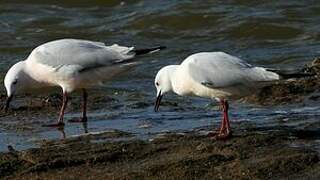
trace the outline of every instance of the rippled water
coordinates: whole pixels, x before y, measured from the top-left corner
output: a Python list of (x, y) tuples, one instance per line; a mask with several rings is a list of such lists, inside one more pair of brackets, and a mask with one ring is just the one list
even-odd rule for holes
[[(116, 43), (129, 46), (145, 47), (157, 45), (167, 45), (168, 49), (160, 53), (142, 58), (143, 63), (130, 73), (104, 86), (101, 90), (119, 100), (120, 108), (110, 113), (102, 109), (90, 111), (89, 131), (97, 131), (109, 128), (129, 131), (141, 136), (151, 133), (173, 130), (188, 130), (217, 123), (220, 118), (219, 112), (204, 108), (210, 101), (196, 98), (189, 99), (173, 96), (169, 96), (166, 100), (178, 101), (181, 107), (190, 107), (190, 109), (177, 111), (169, 108), (163, 108), (161, 113), (157, 114), (152, 112), (152, 104), (155, 94), (153, 84), (154, 75), (163, 65), (179, 63), (190, 54), (201, 51), (224, 51), (240, 57), (251, 63), (271, 67), (298, 68), (320, 54), (320, 40), (320, 3), (312, 0), (306, 1), (297, 0), (285, 1), (260, 1), (252, 0), (230, 1), (144, 1), (136, 0), (119, 2), (115, 0), (104, 1), (100, 0), (87, 1), (83, 0), (67, 0), (54, 3), (50, 1), (34, 0), (21, 1), (15, 0), (2, 0), (0, 4), (0, 72), (4, 73), (14, 63), (25, 58), (32, 49), (42, 43), (59, 38), (76, 38), (100, 41), (110, 44)], [(316, 117), (320, 112), (318, 108), (308, 111), (314, 106), (306, 107), (299, 104), (288, 107), (261, 107), (240, 103), (234, 103), (231, 118), (240, 121), (253, 121), (263, 125), (279, 123), (275, 119), (294, 114), (297, 110), (301, 115)], [(0, 144), (8, 144), (12, 143), (21, 148), (30, 147), (35, 140), (45, 138), (60, 138), (58, 131), (45, 129), (35, 131), (12, 131), (3, 130), (0, 135)], [(145, 108), (125, 109), (127, 102), (137, 103), (139, 98), (129, 100), (131, 95), (135, 96), (140, 91), (142, 101), (150, 103)], [(67, 136), (82, 133), (81, 126), (77, 125), (68, 125), (66, 129)], [(68, 113), (67, 118), (80, 115)], [(0, 145), (0, 150), (4, 150), (6, 146)], [(119, 96), (113, 95), (119, 91), (121, 92)], [(53, 122), (56, 117), (50, 117)]]

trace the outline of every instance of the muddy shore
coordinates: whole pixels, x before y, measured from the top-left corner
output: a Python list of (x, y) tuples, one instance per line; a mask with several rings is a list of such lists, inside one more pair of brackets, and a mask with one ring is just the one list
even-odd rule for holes
[[(303, 178), (310, 179), (320, 179), (320, 171), (319, 153), (309, 148), (295, 146), (295, 142), (314, 138), (319, 136), (314, 130), (297, 131), (284, 128), (281, 130), (254, 129), (247, 128), (246, 131), (238, 129), (232, 138), (226, 141), (218, 141), (210, 139), (199, 130), (185, 133), (171, 133), (159, 135), (148, 141), (139, 140), (134, 138), (130, 140), (131, 134), (115, 131), (76, 137), (58, 141), (47, 141), (42, 143), (41, 147), (19, 152), (10, 147), (10, 153), (0, 153), (0, 172), (1, 178), (14, 179), (85, 179), (91, 178), (98, 179), (258, 179), (299, 179)], [(127, 140), (113, 141), (121, 137)]]
[[(313, 121), (299, 128), (295, 128), (283, 125), (265, 127), (261, 126), (257, 127), (252, 122), (234, 122), (233, 127), (233, 137), (224, 141), (219, 141), (208, 138), (206, 134), (213, 127), (206, 127), (183, 132), (171, 132), (155, 135), (150, 139), (141, 140), (129, 133), (115, 130), (69, 137), (65, 139), (39, 142), (40, 147), (17, 152), (13, 146), (8, 146), (8, 152), (0, 153), (0, 179), (79, 179), (93, 178), (98, 179), (302, 179), (320, 179), (319, 144), (313, 143), (318, 141), (320, 136), (319, 132), (320, 124), (316, 116)], [(317, 102), (320, 96), (315, 94), (319, 88), (319, 81), (318, 70), (320, 66), (319, 60), (317, 59), (300, 71), (314, 73), (310, 77), (285, 81), (280, 81), (265, 87), (258, 93), (245, 99), (247, 102), (263, 105), (298, 103), (309, 101)], [(6, 130), (23, 131), (20, 127), (33, 129), (35, 124), (28, 124), (30, 120), (25, 119), (24, 114), (32, 114), (33, 119), (40, 119), (42, 123), (52, 120), (56, 115), (56, 111), (59, 107), (61, 97), (57, 94), (53, 94), (47, 97), (33, 97), (32, 103), (19, 105), (17, 102), (9, 114), (0, 113), (0, 126)], [(107, 106), (110, 110), (119, 108), (118, 101), (112, 98), (95, 94), (93, 98), (96, 105), (91, 105), (91, 109), (98, 108), (99, 104), (108, 102)], [(152, 106), (152, 102), (143, 102), (130, 105), (131, 109)], [(70, 105), (71, 110), (79, 110), (80, 98), (76, 97)], [(164, 101), (163, 106), (177, 108), (175, 104)], [(1, 90), (1, 101), (5, 98), (3, 90)], [(292, 119), (299, 119), (303, 118), (298, 115)], [(23, 100), (29, 99), (23, 96)]]

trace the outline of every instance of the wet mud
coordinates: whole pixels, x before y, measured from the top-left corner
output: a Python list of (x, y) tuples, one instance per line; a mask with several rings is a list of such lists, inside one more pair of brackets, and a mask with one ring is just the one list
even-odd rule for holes
[(113, 131), (70, 138), (63, 140), (42, 142), (41, 147), (22, 151), (17, 151), (8, 146), (9, 152), (0, 154), (0, 178), (11, 179), (54, 179), (58, 178), (69, 179), (85, 179), (89, 178), (102, 179), (270, 179), (277, 179), (281, 178), (298, 179), (302, 178), (313, 179), (320, 179), (320, 172), (319, 153), (310, 148), (294, 146), (294, 141), (306, 140), (315, 136), (319, 138), (319, 134), (313, 134), (309, 131), (304, 131), (253, 129), (249, 128), (245, 131), (238, 129), (232, 138), (224, 141), (218, 141), (209, 138), (199, 130), (183, 133), (170, 133), (157, 135), (155, 138), (144, 141), (133, 138), (129, 133)]

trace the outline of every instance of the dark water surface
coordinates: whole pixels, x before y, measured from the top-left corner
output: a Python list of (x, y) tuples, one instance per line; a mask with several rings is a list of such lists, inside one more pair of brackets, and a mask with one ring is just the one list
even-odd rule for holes
[[(104, 96), (110, 96), (115, 99), (113, 105), (117, 104), (119, 108), (107, 108), (108, 102), (100, 108), (92, 108), (89, 113), (88, 131), (93, 132), (115, 129), (131, 132), (140, 137), (155, 133), (176, 130), (188, 130), (205, 126), (217, 125), (220, 120), (220, 114), (216, 109), (212, 110), (209, 100), (194, 98), (183, 98), (175, 96), (166, 97), (167, 102), (179, 102), (175, 108), (165, 107), (161, 108), (161, 112), (157, 114), (153, 112), (153, 102), (155, 98), (155, 89), (153, 85), (153, 79), (157, 71), (164, 65), (179, 63), (190, 54), (201, 51), (224, 51), (242, 58), (253, 64), (290, 69), (300, 67), (320, 54), (320, 2), (295, 0), (287, 1), (260, 1), (252, 0), (230, 1), (143, 1), (135, 0), (122, 2), (114, 0), (105, 1), (99, 0), (88, 1), (82, 0), (67, 0), (59, 2), (36, 0), (17, 1), (13, 0), (2, 0), (0, 4), (0, 71), (3, 75), (11, 65), (27, 57), (33, 48), (45, 42), (61, 38), (75, 38), (101, 41), (110, 44), (116, 43), (129, 46), (144, 47), (159, 45), (165, 45), (169, 48), (161, 53), (143, 57), (140, 65), (131, 72), (102, 87), (99, 92)], [(271, 126), (286, 125), (298, 128), (302, 124), (315, 122), (320, 113), (320, 107), (315, 103), (293, 104), (289, 106), (262, 107), (239, 102), (233, 102), (231, 112), (231, 117), (237, 123), (248, 121), (258, 126)], [(25, 116), (22, 124), (19, 119), (10, 119), (0, 116), (0, 151), (5, 150), (8, 143), (20, 149), (24, 149), (33, 146), (38, 140), (60, 138), (60, 132), (54, 129), (41, 128), (42, 123), (56, 121), (55, 111), (51, 116), (40, 112), (37, 117), (46, 119), (35, 119), (33, 115)], [(83, 126), (76, 124), (67, 124), (65, 130), (67, 136), (76, 135), (83, 133)], [(70, 110), (65, 119), (79, 116), (78, 110)], [(22, 128), (7, 128), (16, 123), (21, 123)], [(5, 88), (1, 87), (2, 93)]]

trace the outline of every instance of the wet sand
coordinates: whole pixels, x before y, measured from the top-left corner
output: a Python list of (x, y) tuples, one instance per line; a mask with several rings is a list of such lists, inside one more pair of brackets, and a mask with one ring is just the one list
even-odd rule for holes
[[(319, 140), (320, 135), (319, 131), (320, 125), (316, 117), (315, 121), (301, 128), (294, 128), (287, 126), (276, 125), (265, 127), (257, 127), (251, 122), (233, 122), (233, 136), (227, 140), (218, 140), (210, 139), (206, 135), (213, 127), (205, 127), (184, 132), (171, 132), (155, 135), (148, 139), (139, 139), (133, 134), (114, 130), (69, 137), (61, 140), (46, 140), (39, 142), (40, 147), (21, 151), (16, 151), (15, 147), (9, 146), (7, 152), (0, 153), (0, 178), (11, 179), (86, 179), (90, 178), (101, 179), (270, 179), (320, 179), (319, 146), (314, 142)], [(263, 88), (261, 92), (246, 99), (249, 102), (259, 104), (272, 104), (300, 102), (307, 100), (317, 101), (318, 97), (312, 94), (319, 89), (317, 70), (320, 66), (317, 60), (305, 67), (302, 71), (316, 73), (311, 77), (286, 81), (280, 81)], [(31, 106), (19, 106), (11, 111), (11, 115), (1, 114), (1, 126), (7, 130), (19, 130), (19, 124), (7, 124), (16, 117), (22, 124), (27, 122), (22, 120), (24, 115), (31, 112), (36, 120), (32, 123), (37, 123), (41, 118), (41, 123), (46, 122), (45, 116), (54, 117), (60, 103), (61, 96), (54, 94), (45, 98), (35, 98)], [(97, 104), (108, 100), (110, 108), (117, 108), (115, 99), (107, 97), (102, 98), (97, 93), (93, 98)], [(79, 110), (80, 99), (74, 99), (70, 107)], [(146, 107), (152, 105), (143, 102), (133, 105)], [(163, 106), (175, 106), (175, 104), (164, 103)], [(1, 99), (6, 98), (2, 94)], [(24, 128), (29, 127), (24, 124)], [(297, 118), (303, 118), (297, 115)]]

